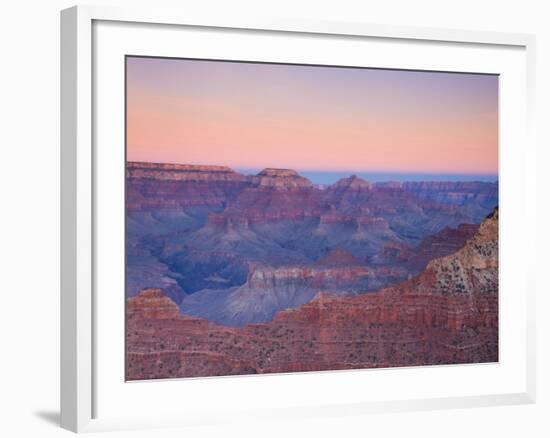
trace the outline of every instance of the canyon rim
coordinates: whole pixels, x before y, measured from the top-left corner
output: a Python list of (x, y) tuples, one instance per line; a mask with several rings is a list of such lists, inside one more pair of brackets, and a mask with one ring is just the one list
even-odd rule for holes
[(486, 75), (161, 58), (127, 57), (126, 234), (126, 380), (138, 380), (410, 366), (498, 362), (498, 353), (498, 76)]

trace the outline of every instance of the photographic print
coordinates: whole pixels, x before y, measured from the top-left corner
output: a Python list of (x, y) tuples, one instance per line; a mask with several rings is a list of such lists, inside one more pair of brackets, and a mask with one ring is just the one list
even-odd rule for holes
[(126, 56), (126, 380), (138, 380), (498, 362), (498, 75), (400, 70), (376, 68)]

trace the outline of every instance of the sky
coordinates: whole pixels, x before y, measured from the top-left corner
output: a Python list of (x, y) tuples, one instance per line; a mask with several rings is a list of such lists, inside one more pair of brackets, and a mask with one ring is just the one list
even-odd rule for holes
[(398, 176), (438, 175), (443, 179), (496, 179), (498, 171), (498, 76), (490, 75), (374, 69), (159, 58), (127, 57), (127, 158), (132, 161), (227, 165), (235, 169), (290, 168), (312, 175), (334, 175), (338, 174), (387, 175), (393, 179), (412, 179)]

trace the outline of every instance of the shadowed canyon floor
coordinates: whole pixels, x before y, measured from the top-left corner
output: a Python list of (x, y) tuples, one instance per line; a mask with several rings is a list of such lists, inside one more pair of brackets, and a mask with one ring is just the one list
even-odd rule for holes
[(142, 379), (455, 363), (489, 362), (498, 360), (498, 209), (498, 184), (478, 182), (450, 182), (372, 183), (351, 175), (329, 186), (317, 186), (290, 169), (266, 169), (256, 175), (243, 175), (223, 166), (203, 166), (147, 163), (127, 163), (127, 379)]

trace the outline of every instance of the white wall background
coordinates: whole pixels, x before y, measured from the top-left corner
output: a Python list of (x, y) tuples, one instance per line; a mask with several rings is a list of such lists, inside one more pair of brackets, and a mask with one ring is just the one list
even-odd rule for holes
[[(33, 437), (68, 436), (69, 432), (58, 429), (59, 343), (59, 10), (74, 5), (70, 0), (28, 1), (3, 3), (0, 28), (0, 106), (1, 110), (0, 139), (0, 237), (0, 435), (8, 437)], [(537, 68), (537, 108), (539, 201), (538, 206), (539, 259), (538, 314), (538, 400), (537, 405), (397, 414), (372, 415), (363, 417), (315, 419), (274, 424), (240, 424), (192, 429), (111, 433), (105, 436), (191, 436), (195, 437), (262, 436), (380, 436), (465, 437), (550, 436), (550, 362), (549, 321), (550, 297), (543, 276), (548, 268), (549, 226), (549, 142), (550, 14), (545, 0), (528, 0), (509, 2), (498, 0), (467, 0), (455, 1), (429, 0), (341, 0), (329, 2), (318, 0), (281, 0), (265, 2), (242, 0), (193, 2), (184, 0), (118, 1), (95, 1), (99, 4), (193, 8), (205, 11), (270, 15), (378, 23), (535, 33), (538, 39)]]

